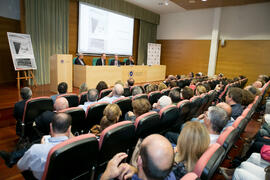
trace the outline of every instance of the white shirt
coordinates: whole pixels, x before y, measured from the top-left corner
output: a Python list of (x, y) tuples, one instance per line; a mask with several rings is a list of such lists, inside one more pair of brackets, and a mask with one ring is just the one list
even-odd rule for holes
[(88, 101), (83, 104), (85, 105), (80, 105), (77, 107), (83, 108), (85, 112), (87, 111), (88, 107), (92, 104), (96, 103), (98, 101), (90, 102)]
[(52, 148), (56, 145), (68, 139), (68, 137), (64, 136), (60, 136), (58, 137), (52, 137), (47, 140), (50, 142), (43, 144), (36, 144), (32, 145), (30, 149), (27, 150), (22, 158), (18, 161), (17, 165), (20, 170), (24, 171), (28, 170), (32, 171), (33, 174), (35, 178), (40, 179), (42, 179), (43, 174), (47, 159), (48, 154), (51, 149)]
[(115, 96), (109, 97), (107, 96), (103, 98), (98, 101), (99, 102), (109, 102), (111, 105), (113, 101), (123, 97), (125, 96)]
[(209, 134), (210, 136), (210, 145), (215, 144), (216, 143), (218, 138), (219, 138), (219, 135), (213, 134)]

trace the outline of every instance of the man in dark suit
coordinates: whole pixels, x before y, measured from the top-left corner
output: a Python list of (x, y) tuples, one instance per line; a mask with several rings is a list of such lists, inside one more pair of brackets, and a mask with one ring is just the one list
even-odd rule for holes
[(120, 66), (120, 61), (118, 59), (118, 55), (115, 55), (115, 58), (109, 63), (111, 64), (109, 65)]
[(126, 60), (125, 65), (134, 65), (134, 63), (133, 56), (129, 56), (127, 62)]
[(102, 66), (106, 65), (106, 55), (104, 52), (101, 56), (101, 58), (99, 58), (96, 62), (96, 66)]
[(82, 66), (86, 65), (83, 59), (83, 54), (79, 53), (77, 58), (76, 58), (74, 63), (77, 65), (84, 65)]
[(14, 109), (14, 116), (17, 121), (16, 128), (16, 133), (19, 137), (21, 135), (21, 131), (22, 129), (21, 124), (23, 117), (24, 109), (26, 101), (32, 97), (32, 92), (30, 88), (29, 87), (25, 87), (21, 89), (20, 93), (21, 97), (23, 100), (20, 101), (15, 104)]

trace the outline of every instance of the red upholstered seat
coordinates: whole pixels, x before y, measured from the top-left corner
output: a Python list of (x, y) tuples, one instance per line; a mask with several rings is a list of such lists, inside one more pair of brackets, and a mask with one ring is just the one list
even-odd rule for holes
[(148, 96), (145, 94), (139, 94), (134, 96), (133, 95), (132, 100), (143, 98), (148, 99)]
[(89, 92), (85, 91), (87, 92), (82, 92), (79, 96), (79, 104), (82, 105), (86, 102), (88, 101), (87, 98), (87, 93)]
[(197, 162), (194, 168), (193, 172), (197, 174), (197, 176), (201, 178), (202, 179), (211, 179), (216, 170), (219, 166), (221, 162), (225, 152), (224, 148), (220, 145), (216, 143), (216, 144), (211, 145), (204, 153)]
[(243, 116), (239, 116), (234, 122), (232, 126), (232, 127), (237, 128), (238, 128), (238, 126), (240, 123), (244, 118)]
[(91, 104), (88, 108), (86, 112), (85, 126), (84, 131), (85, 132), (89, 132), (89, 131), (94, 125), (99, 124), (100, 124), (100, 121), (103, 116), (103, 112), (105, 108), (109, 103), (107, 102), (96, 102), (98, 103)]
[(85, 124), (85, 112), (82, 108), (76, 107), (71, 107), (73, 108), (69, 108), (59, 111), (61, 112), (69, 114), (72, 118), (72, 126), (71, 130), (74, 135), (78, 134), (82, 134), (84, 130)]
[(191, 110), (189, 115), (189, 119), (194, 118), (192, 117), (197, 117), (198, 115), (198, 111), (201, 106), (202, 98), (201, 98), (198, 96), (193, 96), (190, 100), (190, 102), (191, 106), (190, 104)]
[(148, 94), (148, 99), (151, 105), (152, 105), (157, 102), (162, 95), (160, 91), (155, 91)]
[(29, 137), (32, 136), (32, 126), (35, 119), (37, 117), (41, 114), (46, 111), (52, 111), (54, 110), (53, 106), (53, 102), (51, 98), (49, 97), (39, 97), (35, 98), (32, 98), (26, 101), (25, 105), (24, 110), (22, 121), (22, 135), (20, 136), (25, 136)]
[(57, 98), (64, 97), (66, 98), (69, 104), (69, 107), (77, 107), (79, 104), (79, 99), (77, 94), (71, 93), (67, 93), (69, 94), (64, 94), (57, 96)]
[(120, 108), (122, 113), (122, 117), (121, 115), (119, 122), (120, 121), (124, 120), (125, 114), (130, 111), (132, 111), (132, 102), (131, 98), (127, 97), (122, 97), (124, 98), (120, 98), (112, 102), (112, 103), (117, 104)]
[(146, 113), (136, 118), (135, 123), (135, 130), (136, 138), (144, 138), (149, 135), (152, 134), (159, 132), (160, 126), (161, 128), (161, 123), (159, 114), (156, 112), (152, 111), (147, 113)]
[(128, 153), (135, 144), (135, 128), (134, 124), (130, 121), (124, 121), (117, 123), (108, 127), (102, 131), (99, 142), (99, 149), (100, 153), (99, 158), (99, 163), (100, 165), (105, 163), (111, 159), (114, 155), (120, 152), (126, 152)]
[(93, 174), (92, 169), (96, 165), (98, 156), (98, 142), (96, 138), (93, 134), (87, 134), (74, 137), (59, 144), (58, 144), (51, 149), (47, 157), (47, 161), (45, 167), (43, 175), (42, 180), (61, 179), (69, 180), (78, 178), (83, 179), (90, 179), (91, 175)]
[(192, 172), (188, 173), (179, 180), (194, 180), (198, 179), (198, 177), (196, 173)]
[(160, 121), (161, 123), (160, 132), (169, 130), (169, 129), (173, 127), (177, 121), (179, 117), (179, 111), (177, 107), (178, 106), (172, 105), (168, 105), (170, 106), (167, 106), (161, 109), (159, 113), (160, 115)]
[(161, 91), (162, 97), (164, 95), (168, 96), (170, 92), (170, 89), (164, 89)]
[(104, 89), (100, 92), (99, 97), (99, 99), (101, 99), (106, 96), (109, 95), (112, 91), (112, 89)]

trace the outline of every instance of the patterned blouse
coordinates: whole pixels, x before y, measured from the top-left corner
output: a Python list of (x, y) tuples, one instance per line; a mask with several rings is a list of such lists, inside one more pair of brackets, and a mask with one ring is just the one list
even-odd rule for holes
[(187, 174), (187, 171), (185, 166), (183, 162), (178, 162), (180, 163), (175, 163), (172, 170), (175, 175), (176, 179), (180, 179), (185, 175)]

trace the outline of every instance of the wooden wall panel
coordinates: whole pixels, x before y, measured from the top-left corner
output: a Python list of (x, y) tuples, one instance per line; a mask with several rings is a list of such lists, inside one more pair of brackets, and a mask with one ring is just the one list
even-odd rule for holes
[(7, 32), (20, 32), (20, 21), (2, 17), (0, 17), (0, 52), (1, 56), (0, 61), (0, 83), (15, 82), (16, 80), (16, 73), (14, 69), (13, 63), (10, 50), (7, 36)]
[[(78, 12), (79, 14), (79, 5), (77, 0), (70, 0), (70, 4), (69, 11), (70, 9), (69, 16), (69, 53), (73, 55), (73, 57), (75, 57), (77, 52), (78, 42), (78, 25), (79, 17)], [(138, 19), (134, 19), (134, 27), (133, 46), (133, 55), (135, 63), (136, 65), (137, 59), (138, 49), (139, 29), (139, 21)], [(98, 56), (84, 56), (84, 61), (85, 61), (87, 65), (92, 65), (92, 59)], [(127, 57), (119, 57), (119, 60), (122, 60)], [(111, 56), (107, 56), (107, 60), (114, 57)]]
[(257, 79), (258, 75), (263, 74), (270, 75), (270, 40), (227, 40), (225, 47), (219, 47), (217, 62), (216, 67), (216, 73), (223, 73), (226, 77), (232, 78), (237, 76), (241, 74), (248, 77), (250, 83)]
[(156, 42), (161, 43), (161, 64), (167, 66), (166, 71), (166, 75), (173, 74), (187, 74), (192, 71), (192, 72), (196, 73), (197, 72), (201, 72), (207, 75), (209, 57), (210, 47), (211, 40), (159, 40)]

